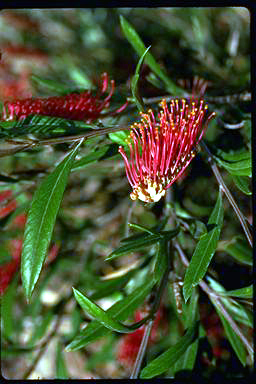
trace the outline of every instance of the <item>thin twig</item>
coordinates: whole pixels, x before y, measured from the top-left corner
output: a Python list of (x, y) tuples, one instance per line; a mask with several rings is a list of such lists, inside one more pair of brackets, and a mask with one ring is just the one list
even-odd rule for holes
[(152, 328), (151, 321), (153, 325), (154, 318), (153, 320), (153, 318), (159, 308), (162, 296), (167, 284), (169, 276), (170, 268), (170, 256), (169, 249), (167, 246), (168, 258), (168, 262), (166, 270), (162, 278), (157, 292), (150, 311), (149, 316), (150, 319), (147, 327), (144, 333), (143, 337), (138, 354), (137, 355), (135, 363), (133, 368), (131, 377), (129, 378), (138, 378), (138, 376), (140, 372), (141, 365), (145, 354), (148, 341)]
[(2, 157), (14, 154), (18, 152), (25, 151), (23, 150), (33, 149), (40, 146), (45, 145), (63, 144), (64, 143), (76, 141), (84, 138), (85, 140), (89, 138), (115, 132), (126, 130), (131, 130), (130, 126), (119, 126), (115, 127), (105, 128), (91, 131), (83, 134), (68, 136), (54, 138), (50, 139), (34, 140), (26, 141), (25, 139), (22, 146), (22, 141), (9, 140), (5, 140), (11, 144), (15, 147), (0, 150), (0, 157)]
[[(237, 94), (222, 96), (204, 96), (204, 98), (207, 102), (216, 103), (229, 103), (227, 104), (237, 101), (250, 101), (251, 99), (251, 93), (247, 91), (246, 92)], [(163, 98), (168, 102), (177, 97), (174, 96), (166, 95), (162, 96), (158, 96), (150, 98), (143, 98), (143, 101), (145, 105), (152, 104), (160, 102)], [(193, 95), (189, 94), (188, 94), (183, 98), (189, 98)]]
[(152, 328), (154, 320), (150, 320), (148, 324), (146, 325), (142, 340), (133, 368), (132, 375), (131, 373), (130, 379), (134, 379), (138, 378), (143, 360), (145, 354)]
[[(229, 324), (237, 335), (239, 337), (246, 348), (249, 354), (251, 361), (253, 361), (253, 349), (250, 343), (247, 339), (243, 334), (240, 329), (232, 318), (228, 313), (226, 310), (218, 297), (218, 293), (216, 293), (211, 289), (209, 287), (204, 281), (199, 281), (199, 285), (204, 292), (208, 295), (210, 299), (218, 308)], [(186, 267), (188, 267), (189, 263), (184, 252), (183, 251), (177, 240), (176, 240), (174, 241), (173, 242), (175, 247), (181, 259), (181, 260)]]
[(245, 218), (243, 214), (239, 208), (232, 195), (226, 185), (221, 175), (217, 166), (214, 161), (211, 153), (209, 149), (202, 139), (200, 144), (203, 149), (207, 155), (207, 160), (218, 182), (225, 194), (228, 200), (236, 214), (244, 231), (251, 248), (253, 245), (252, 235)]

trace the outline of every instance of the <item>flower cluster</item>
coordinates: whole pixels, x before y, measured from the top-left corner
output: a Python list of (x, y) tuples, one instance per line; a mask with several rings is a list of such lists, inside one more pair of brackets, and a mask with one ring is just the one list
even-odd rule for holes
[[(114, 92), (114, 80), (111, 80), (111, 89), (107, 96), (103, 100), (102, 97), (107, 91), (109, 82), (108, 74), (105, 72), (102, 76), (102, 85), (98, 93), (95, 95), (89, 90), (79, 93), (71, 93), (64, 96), (44, 98), (36, 98), (34, 99), (30, 98), (22, 100), (17, 100), (13, 102), (4, 102), (3, 120), (22, 119), (29, 115), (37, 114), (41, 115), (59, 117), (75, 120), (90, 122), (98, 118), (103, 110), (109, 106), (109, 102)], [(126, 107), (127, 103), (125, 103), (122, 107), (115, 111), (115, 113), (119, 113)]]
[(166, 191), (184, 171), (195, 155), (197, 145), (201, 139), (204, 132), (209, 121), (215, 114), (213, 113), (209, 115), (207, 112), (208, 107), (203, 100), (192, 100), (188, 102), (184, 99), (179, 99), (171, 100), (169, 108), (164, 98), (161, 103), (162, 108), (156, 118), (152, 110), (142, 114), (141, 122), (133, 124), (127, 142), (130, 152), (130, 161), (122, 146), (118, 149), (124, 160), (128, 180), (133, 189), (130, 197), (134, 200), (139, 199), (145, 202), (157, 202), (165, 195)]

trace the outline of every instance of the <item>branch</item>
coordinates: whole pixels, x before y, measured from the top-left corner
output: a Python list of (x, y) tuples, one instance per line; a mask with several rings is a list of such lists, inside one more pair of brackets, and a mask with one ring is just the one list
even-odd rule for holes
[(83, 138), (86, 139), (106, 134), (113, 132), (116, 132), (124, 130), (131, 130), (130, 126), (116, 126), (118, 127), (104, 128), (100, 129), (91, 131), (84, 134), (60, 137), (50, 139), (34, 140), (26, 140), (22, 141), (10, 140), (5, 140), (5, 144), (7, 143), (12, 144), (12, 148), (0, 149), (0, 157), (11, 155), (22, 151), (35, 148), (44, 145), (50, 145), (59, 144), (76, 141)]
[[(204, 98), (207, 102), (214, 103), (228, 103), (226, 104), (232, 103), (236, 101), (251, 101), (251, 92), (246, 91), (246, 92), (231, 95), (221, 96), (204, 96)], [(143, 101), (145, 105), (152, 104), (160, 102), (163, 98), (168, 102), (177, 97), (174, 96), (166, 95), (162, 96), (160, 96), (149, 98), (143, 98)], [(193, 95), (189, 94), (184, 97), (185, 98), (189, 98)], [(130, 108), (134, 106), (135, 105), (131, 105)]]
[(161, 301), (162, 296), (167, 284), (170, 270), (170, 256), (169, 249), (167, 246), (168, 258), (168, 265), (164, 274), (161, 281), (159, 288), (157, 292), (150, 311), (149, 316), (150, 320), (145, 329), (145, 330), (138, 354), (137, 355), (135, 363), (133, 367), (132, 373), (130, 378), (133, 379), (138, 378), (139, 375), (142, 362), (145, 355), (148, 342), (152, 328), (154, 320), (154, 316), (158, 309)]
[(143, 359), (145, 355), (148, 342), (152, 328), (154, 320), (152, 318), (147, 325), (146, 325), (141, 344), (135, 361), (130, 379), (134, 379), (138, 378)]

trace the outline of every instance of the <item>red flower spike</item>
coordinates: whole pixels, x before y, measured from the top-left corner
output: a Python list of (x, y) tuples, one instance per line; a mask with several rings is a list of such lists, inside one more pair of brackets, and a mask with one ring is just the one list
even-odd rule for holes
[[(38, 114), (48, 116), (60, 117), (68, 119), (85, 121), (89, 123), (99, 117), (103, 109), (109, 107), (109, 102), (114, 92), (114, 80), (111, 80), (111, 88), (109, 94), (102, 100), (100, 97), (108, 90), (109, 79), (107, 73), (102, 74), (102, 86), (97, 95), (93, 95), (91, 91), (86, 91), (79, 93), (71, 93), (64, 96), (56, 97), (42, 98), (17, 100), (13, 102), (4, 102), (3, 120), (22, 119), (29, 115)], [(126, 104), (113, 113), (120, 113), (127, 104)]]
[(171, 100), (169, 108), (164, 98), (161, 103), (162, 108), (156, 119), (151, 109), (146, 113), (141, 113), (142, 117), (141, 121), (131, 126), (131, 131), (127, 141), (130, 151), (130, 161), (123, 148), (119, 146), (119, 151), (124, 160), (127, 178), (133, 189), (130, 195), (132, 200), (139, 199), (145, 202), (158, 202), (165, 194), (167, 189), (179, 178), (195, 155), (195, 150), (197, 145), (201, 139), (210, 119), (215, 116), (215, 112), (207, 116), (207, 106), (202, 99), (199, 101), (193, 100), (189, 102), (184, 99)]

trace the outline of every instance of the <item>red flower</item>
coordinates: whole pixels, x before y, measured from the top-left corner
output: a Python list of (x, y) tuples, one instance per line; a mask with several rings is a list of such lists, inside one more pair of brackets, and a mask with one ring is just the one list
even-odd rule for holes
[[(9, 241), (8, 246), (9, 251), (12, 257), (12, 261), (0, 265), (0, 294), (3, 294), (5, 290), (9, 284), (12, 278), (19, 267), (20, 262), (20, 258), (22, 247), (22, 239), (13, 239)], [(16, 200), (13, 200), (9, 202), (8, 201), (7, 205), (0, 207), (0, 218), (3, 218), (16, 209), (17, 203), (16, 205)], [(12, 195), (12, 190), (6, 190), (0, 193), (0, 205), (6, 200), (10, 200)], [(21, 215), (23, 218), (23, 214), (18, 216), (17, 216), (13, 222), (13, 227), (21, 227), (21, 222), (18, 220)], [(24, 218), (23, 221), (24, 223)]]
[[(121, 337), (117, 350), (117, 358), (120, 363), (124, 366), (128, 368), (132, 366), (136, 359), (143, 337), (145, 330), (145, 326), (142, 326), (134, 332)], [(161, 308), (157, 313), (154, 321), (149, 340), (149, 343), (155, 343), (158, 337), (158, 332), (159, 324), (163, 314)], [(144, 313), (139, 309), (135, 314), (135, 321), (137, 322), (141, 320), (141, 319), (147, 315)]]
[[(20, 261), (22, 249), (22, 238), (18, 237), (8, 241), (7, 248), (12, 258), (12, 260), (6, 263), (0, 264), (0, 295), (3, 294), (10, 283), (13, 277), (18, 270), (20, 266)], [(0, 192), (0, 220), (16, 209), (17, 205), (16, 200), (12, 200), (5, 205), (6, 206), (1, 206), (6, 200), (10, 200), (12, 196), (12, 190), (4, 190), (6, 191)], [(12, 221), (10, 225), (11, 228), (16, 228), (23, 229), (25, 225), (26, 221), (26, 213), (21, 214), (16, 216)], [(59, 251), (60, 245), (54, 243), (49, 251), (48, 256), (46, 261), (49, 265), (56, 257)]]
[[(75, 120), (80, 120), (90, 122), (98, 118), (103, 109), (108, 107), (109, 103), (114, 91), (114, 80), (111, 80), (111, 88), (109, 94), (103, 99), (99, 98), (107, 92), (109, 80), (106, 72), (102, 76), (102, 85), (97, 95), (93, 95), (89, 90), (79, 93), (71, 93), (64, 96), (44, 98), (40, 98), (19, 100), (12, 102), (4, 102), (3, 120), (12, 120), (16, 118), (21, 119), (29, 115), (37, 114), (49, 116), (60, 117)], [(127, 103), (126, 103), (114, 113), (118, 113), (126, 107)]]
[(207, 105), (205, 105), (203, 100), (187, 102), (185, 99), (178, 99), (170, 101), (170, 107), (168, 108), (166, 101), (162, 99), (161, 106), (162, 108), (156, 119), (151, 109), (146, 114), (142, 113), (142, 118), (140, 122), (133, 125), (127, 141), (130, 151), (130, 162), (123, 148), (119, 146), (119, 151), (124, 160), (125, 164), (127, 178), (133, 189), (130, 197), (134, 200), (139, 199), (145, 202), (157, 202), (164, 196), (166, 191), (183, 172), (195, 155), (196, 146), (201, 139), (208, 122), (216, 114), (213, 113), (207, 117)]
[(22, 240), (20, 239), (14, 239), (9, 242), (10, 253), (12, 257), (12, 261), (11, 261), (0, 266), (0, 294), (2, 295), (8, 286), (14, 275), (18, 269), (20, 264), (20, 259), (22, 247)]

